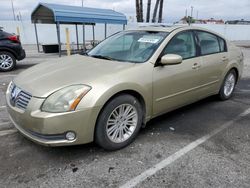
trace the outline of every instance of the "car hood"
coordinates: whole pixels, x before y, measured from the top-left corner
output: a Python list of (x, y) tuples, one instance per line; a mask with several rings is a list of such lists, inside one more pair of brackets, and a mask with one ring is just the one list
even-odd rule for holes
[(120, 72), (135, 66), (135, 64), (131, 63), (112, 61), (94, 58), (86, 56), (76, 55), (72, 55), (74, 56), (64, 57), (34, 66), (27, 70), (21, 73), (13, 80), (16, 85), (25, 91), (30, 93), (36, 97), (46, 97), (55, 91), (59, 89), (70, 85), (79, 84), (84, 84), (92, 86), (98, 78), (99, 82), (102, 77), (109, 77), (110, 79), (114, 79), (114, 75)]

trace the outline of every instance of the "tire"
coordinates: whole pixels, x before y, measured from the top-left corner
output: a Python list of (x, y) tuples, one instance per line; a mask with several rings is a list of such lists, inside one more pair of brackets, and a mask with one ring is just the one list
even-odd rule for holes
[(235, 89), (235, 87), (237, 80), (237, 75), (235, 71), (235, 70), (231, 69), (233, 70), (231, 70), (227, 73), (225, 77), (222, 85), (219, 92), (219, 96), (220, 100), (227, 100), (232, 97), (234, 89)]
[[(141, 127), (143, 114), (142, 108), (140, 102), (134, 97), (127, 94), (123, 94), (116, 97), (107, 103), (101, 112), (98, 118), (95, 131), (95, 142), (100, 146), (106, 150), (117, 150), (122, 148), (130, 144), (134, 140), (138, 133)], [(124, 116), (119, 117), (122, 113)]]
[(14, 69), (16, 65), (16, 59), (13, 55), (13, 54), (10, 53), (5, 51), (1, 51), (3, 52), (0, 52), (0, 71), (5, 72), (10, 71)]

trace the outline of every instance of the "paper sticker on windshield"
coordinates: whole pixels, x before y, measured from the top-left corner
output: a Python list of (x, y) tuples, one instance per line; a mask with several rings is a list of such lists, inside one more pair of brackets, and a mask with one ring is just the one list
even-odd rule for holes
[(149, 43), (155, 44), (155, 43), (159, 42), (160, 39), (154, 38), (149, 38), (143, 37), (139, 39), (138, 42)]

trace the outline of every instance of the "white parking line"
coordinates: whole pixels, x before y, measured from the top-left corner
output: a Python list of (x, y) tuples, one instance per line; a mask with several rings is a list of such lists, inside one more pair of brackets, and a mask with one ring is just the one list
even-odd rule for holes
[(10, 130), (6, 130), (0, 131), (0, 137), (3, 136), (15, 133), (18, 131), (15, 129), (8, 129)]
[(13, 77), (18, 75), (16, 74), (6, 74), (4, 75), (0, 75), (1, 79), (3, 77), (11, 77), (12, 76)]
[(0, 109), (2, 109), (6, 108), (6, 106), (0, 106)]
[(4, 123), (0, 123), (0, 128), (2, 126), (11, 124), (11, 122), (2, 122)]
[(153, 175), (159, 171), (160, 170), (166, 167), (192, 150), (205, 142), (209, 139), (225, 129), (232, 125), (233, 125), (233, 123), (241, 118), (250, 114), (250, 108), (249, 108), (242, 113), (236, 118), (224, 124), (220, 127), (216, 129), (210, 133), (194, 141), (189, 144), (172, 155), (166, 158), (152, 167), (147, 170), (143, 172), (139, 175), (133, 178), (120, 187), (121, 188), (130, 188), (134, 187), (149, 177)]
[(250, 90), (244, 89), (239, 89), (233, 92), (238, 93), (249, 93), (250, 91)]

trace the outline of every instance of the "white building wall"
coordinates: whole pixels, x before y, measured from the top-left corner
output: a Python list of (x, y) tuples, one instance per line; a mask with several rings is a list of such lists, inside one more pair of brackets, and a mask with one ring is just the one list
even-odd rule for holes
[[(3, 27), (6, 32), (15, 33), (17, 33), (17, 27), (19, 27), (20, 33), (21, 42), (24, 44), (35, 44), (36, 42), (35, 32), (34, 25), (29, 21), (18, 22), (12, 21), (0, 21), (0, 27)], [(39, 43), (44, 44), (50, 44), (57, 43), (57, 38), (56, 25), (54, 24), (37, 24), (37, 29), (38, 33)], [(65, 28), (69, 28), (70, 34), (70, 39), (71, 43), (76, 43), (76, 30), (75, 25), (60, 25), (61, 40), (62, 44), (66, 42)], [(104, 38), (104, 24), (97, 24), (95, 27), (95, 40), (103, 40)], [(107, 35), (110, 35), (123, 29), (123, 25), (107, 25)], [(86, 40), (93, 40), (92, 27), (93, 26), (87, 25), (85, 27), (85, 34)], [(79, 43), (82, 43), (83, 37), (82, 26), (78, 24), (78, 29)]]
[[(195, 24), (195, 26), (206, 28), (221, 34), (230, 40), (234, 41), (237, 40), (250, 40), (250, 25), (227, 25), (205, 24)], [(8, 32), (16, 33), (16, 28), (19, 27), (20, 31), (21, 40), (23, 44), (35, 44), (36, 42), (34, 26), (30, 21), (17, 22), (13, 21), (0, 21), (0, 27), (4, 27), (4, 30)], [(37, 25), (39, 41), (42, 44), (50, 44), (57, 43), (56, 25), (52, 24), (39, 24)], [(61, 40), (63, 44), (66, 41), (65, 36), (65, 28), (68, 27), (70, 32), (70, 41), (76, 44), (76, 40), (75, 25), (61, 25)], [(96, 40), (103, 40), (104, 36), (104, 24), (97, 24), (95, 27)], [(107, 29), (108, 31), (108, 36), (123, 29), (123, 25), (108, 25)], [(92, 26), (85, 26), (86, 40), (92, 40)], [(82, 43), (82, 26), (78, 25), (79, 39), (79, 43)], [(138, 25), (135, 23), (129, 23), (127, 28), (132, 28)]]
[(216, 32), (221, 34), (227, 38), (228, 39), (232, 41), (245, 40), (250, 40), (250, 25), (237, 25), (219, 24), (194, 24), (194, 26), (202, 27), (208, 29), (209, 29)]

